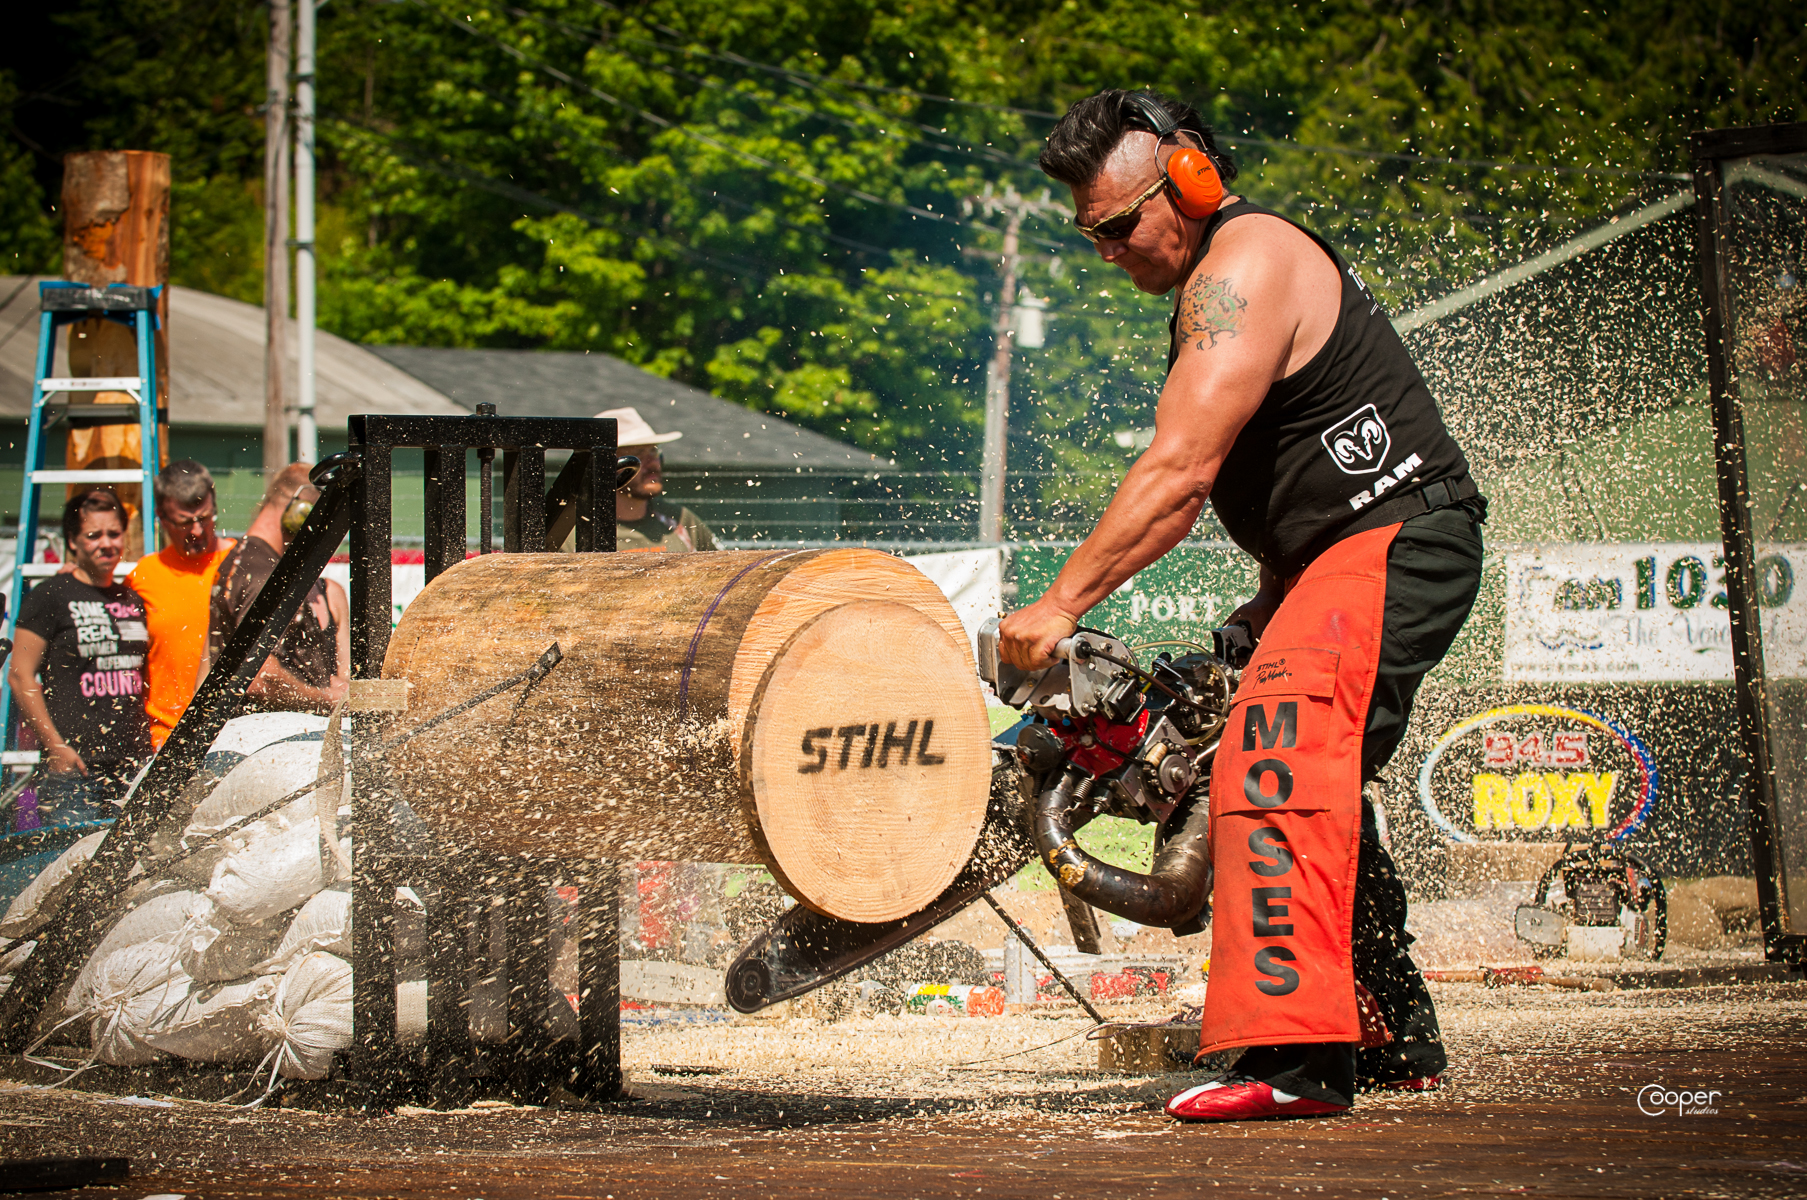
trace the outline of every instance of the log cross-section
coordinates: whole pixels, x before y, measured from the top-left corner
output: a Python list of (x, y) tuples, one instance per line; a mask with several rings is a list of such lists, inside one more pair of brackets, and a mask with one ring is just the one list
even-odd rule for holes
[(411, 683), (409, 711), (388, 730), (392, 739), (531, 665), (555, 641), (563, 659), (528, 692), (507, 691), (397, 745), (389, 755), (399, 791), (449, 844), (505, 853), (626, 861), (656, 859), (764, 863), (806, 906), (858, 922), (897, 919), (933, 900), (967, 862), (984, 816), (991, 754), (984, 707), (963, 628), (934, 583), (901, 559), (866, 549), (668, 554), (483, 556), (449, 568), (412, 602), (391, 639), (383, 675)]

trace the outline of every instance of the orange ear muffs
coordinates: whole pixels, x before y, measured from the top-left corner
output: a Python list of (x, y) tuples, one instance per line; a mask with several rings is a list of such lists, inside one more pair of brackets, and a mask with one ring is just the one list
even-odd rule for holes
[(1181, 147), (1172, 154), (1165, 167), (1166, 179), (1177, 206), (1187, 218), (1202, 219), (1215, 213), (1221, 204), (1225, 193), (1223, 182), (1209, 155), (1201, 150)]
[[(1179, 145), (1162, 170), (1169, 191), (1182, 214), (1191, 219), (1201, 219), (1214, 214), (1221, 205), (1225, 192), (1223, 181), (1208, 153), (1203, 150)], [(1182, 130), (1169, 112), (1155, 97), (1145, 92), (1126, 93), (1125, 100), (1146, 121), (1159, 140), (1178, 137)]]

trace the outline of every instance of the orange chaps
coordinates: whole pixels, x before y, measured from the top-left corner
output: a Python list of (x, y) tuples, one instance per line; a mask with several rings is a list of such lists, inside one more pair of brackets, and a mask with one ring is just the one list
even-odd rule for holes
[(1236, 1047), (1363, 1040), (1351, 954), (1351, 933), (1361, 825), (1362, 743), (1379, 658), (1389, 552), (1398, 524), (1347, 537), (1326, 550), (1293, 581), (1241, 681), (1213, 767), (1210, 794), (1214, 895), (1210, 976), (1202, 1025), (1201, 1054)]

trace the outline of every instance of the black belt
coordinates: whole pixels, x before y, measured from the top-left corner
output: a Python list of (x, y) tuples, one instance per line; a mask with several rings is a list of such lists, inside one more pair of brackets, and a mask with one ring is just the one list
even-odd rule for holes
[(1452, 507), (1467, 507), (1477, 522), (1485, 522), (1487, 502), (1470, 476), (1436, 480), (1412, 492), (1365, 508), (1354, 522), (1323, 535), (1298, 558), (1299, 565), (1289, 572), (1277, 572), (1288, 579), (1301, 570), (1332, 544), (1357, 533), (1398, 523), (1426, 513)]
[(1415, 492), (1389, 500), (1363, 513), (1362, 526), (1376, 528), (1440, 509), (1460, 506), (1478, 500), (1479, 515), (1484, 519), (1486, 503), (1471, 477), (1465, 475), (1457, 479), (1444, 478), (1428, 484)]

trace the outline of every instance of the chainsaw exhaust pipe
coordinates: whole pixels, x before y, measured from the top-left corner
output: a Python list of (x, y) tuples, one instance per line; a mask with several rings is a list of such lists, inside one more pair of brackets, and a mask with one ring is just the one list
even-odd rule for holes
[(1064, 889), (1093, 906), (1145, 926), (1172, 928), (1185, 924), (1202, 912), (1211, 891), (1212, 874), (1208, 843), (1209, 806), (1202, 799), (1188, 812), (1176, 833), (1159, 848), (1148, 875), (1108, 865), (1080, 849), (1072, 834), (1094, 815), (1088, 799), (1095, 780), (1069, 767), (1054, 786), (1041, 793), (1031, 815), (1031, 831), (1038, 853)]

